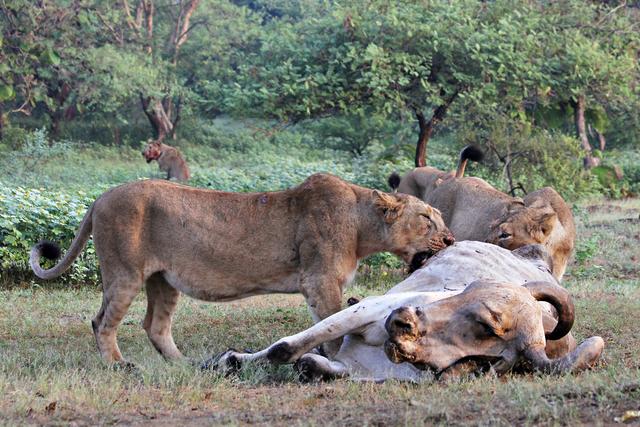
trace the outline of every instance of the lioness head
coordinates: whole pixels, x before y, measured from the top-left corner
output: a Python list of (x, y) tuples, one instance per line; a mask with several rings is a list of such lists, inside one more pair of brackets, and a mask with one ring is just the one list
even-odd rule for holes
[(558, 220), (557, 215), (553, 209), (548, 205), (535, 206), (537, 205), (526, 206), (522, 203), (516, 203), (510, 207), (504, 216), (492, 224), (489, 236), (486, 242), (495, 244), (510, 250), (513, 250), (525, 245), (532, 244), (543, 244), (548, 241), (550, 236)]
[(153, 160), (157, 160), (160, 156), (162, 154), (161, 143), (157, 142), (149, 141), (142, 153), (148, 164)]
[(426, 204), (416, 197), (403, 194), (390, 194), (374, 191), (374, 204), (385, 223), (387, 228), (386, 239), (391, 252), (400, 257), (409, 264), (412, 271), (418, 268), (432, 255), (455, 242), (453, 235), (444, 223), (439, 211)]

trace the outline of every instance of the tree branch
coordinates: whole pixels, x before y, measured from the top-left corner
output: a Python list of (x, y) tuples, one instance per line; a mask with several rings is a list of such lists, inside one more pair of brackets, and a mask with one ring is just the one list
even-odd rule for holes
[(190, 0), (185, 6), (184, 2), (180, 4), (180, 10), (173, 33), (172, 33), (170, 46), (173, 52), (173, 58), (172, 62), (175, 66), (180, 48), (186, 41), (188, 37), (190, 21), (192, 16), (199, 4), (201, 0)]

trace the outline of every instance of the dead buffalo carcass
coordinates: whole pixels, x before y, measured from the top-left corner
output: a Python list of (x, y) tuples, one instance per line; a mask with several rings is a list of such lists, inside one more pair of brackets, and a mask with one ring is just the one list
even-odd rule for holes
[[(500, 375), (515, 368), (550, 373), (576, 372), (591, 367), (599, 358), (605, 345), (601, 337), (591, 337), (578, 346), (570, 333), (574, 320), (574, 307), (568, 292), (558, 284), (549, 269), (549, 257), (540, 245), (530, 245), (511, 251), (483, 242), (462, 241), (440, 252), (409, 277), (382, 296), (369, 297), (323, 320), (307, 330), (282, 339), (258, 353), (242, 353), (230, 350), (204, 364), (222, 371), (236, 369), (245, 362), (265, 359), (272, 363), (294, 363), (305, 379), (328, 379), (342, 377), (371, 380), (396, 379), (418, 381), (456, 377), (463, 373), (490, 372)], [(331, 360), (313, 351), (318, 345), (344, 336), (340, 350)]]

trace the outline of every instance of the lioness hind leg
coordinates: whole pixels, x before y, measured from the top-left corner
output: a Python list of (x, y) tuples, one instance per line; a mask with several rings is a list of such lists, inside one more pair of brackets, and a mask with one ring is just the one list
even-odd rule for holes
[(117, 333), (117, 328), (125, 315), (131, 303), (141, 288), (141, 285), (137, 284), (133, 281), (129, 282), (129, 286), (124, 282), (121, 281), (117, 284), (113, 284), (103, 281), (103, 300), (102, 305), (98, 313), (92, 322), (93, 329), (99, 351), (104, 360), (109, 363), (118, 362), (124, 362), (124, 360), (118, 346), (116, 337)]
[(178, 349), (173, 339), (171, 330), (172, 318), (176, 308), (180, 294), (179, 291), (169, 285), (159, 272), (148, 278), (146, 282), (146, 288), (148, 304), (147, 311), (143, 325), (151, 342), (161, 355), (168, 359), (179, 359), (184, 357)]

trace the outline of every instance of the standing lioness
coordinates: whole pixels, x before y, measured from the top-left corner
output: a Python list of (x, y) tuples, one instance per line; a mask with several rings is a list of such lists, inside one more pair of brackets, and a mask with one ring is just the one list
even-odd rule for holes
[(116, 330), (133, 299), (146, 283), (148, 306), (143, 326), (156, 349), (167, 358), (182, 357), (171, 335), (171, 321), (180, 292), (208, 301), (226, 301), (258, 294), (302, 292), (316, 321), (341, 310), (342, 288), (355, 271), (358, 259), (378, 251), (391, 251), (409, 263), (413, 258), (432, 254), (454, 242), (438, 211), (414, 197), (406, 195), (391, 195), (353, 185), (331, 175), (319, 174), (310, 177), (299, 186), (285, 191), (265, 193), (231, 193), (198, 189), (158, 180), (139, 181), (117, 187), (101, 195), (89, 209), (71, 246), (62, 260), (53, 269), (43, 270), (39, 264), (40, 255), (54, 259), (60, 251), (51, 243), (39, 243), (31, 250), (30, 265), (39, 278), (52, 279), (62, 274), (79, 254), (92, 233), (103, 279), (103, 303), (92, 323), (99, 350), (107, 362), (124, 360), (116, 342)]

